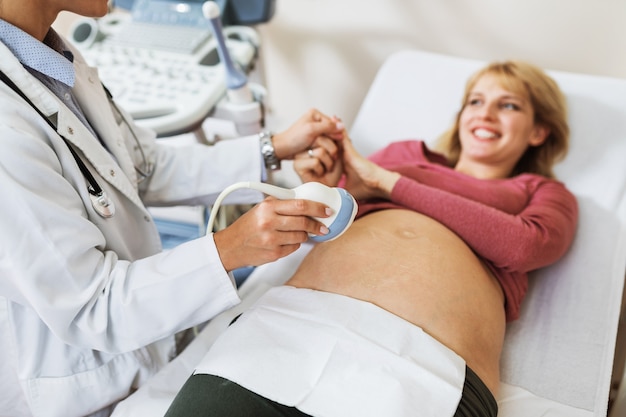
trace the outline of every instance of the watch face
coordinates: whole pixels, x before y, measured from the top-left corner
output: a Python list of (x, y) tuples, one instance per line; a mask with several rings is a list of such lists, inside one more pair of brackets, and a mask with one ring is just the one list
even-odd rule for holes
[(272, 135), (267, 132), (259, 132), (259, 137), (261, 145), (261, 153), (263, 157), (266, 168), (270, 170), (275, 170), (280, 169), (280, 161), (276, 156), (275, 151), (271, 139)]

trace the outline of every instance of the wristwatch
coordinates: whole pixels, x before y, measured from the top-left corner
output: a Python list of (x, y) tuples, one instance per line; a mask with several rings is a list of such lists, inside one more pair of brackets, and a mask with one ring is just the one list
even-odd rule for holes
[(272, 140), (272, 136), (271, 132), (266, 131), (262, 131), (259, 135), (260, 144), (261, 148), (261, 153), (263, 157), (266, 169), (273, 171), (281, 169), (281, 162), (276, 155)]

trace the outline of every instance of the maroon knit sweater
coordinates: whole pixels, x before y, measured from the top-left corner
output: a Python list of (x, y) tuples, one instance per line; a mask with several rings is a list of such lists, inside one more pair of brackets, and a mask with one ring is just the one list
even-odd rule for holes
[(568, 249), (573, 239), (577, 225), (578, 209), (576, 199), (561, 182), (533, 174), (522, 174), (508, 179), (482, 180), (458, 172), (448, 166), (445, 157), (429, 150), (422, 141), (411, 140), (393, 143), (372, 155), (369, 159), (381, 166), (402, 175), (392, 191), (391, 200), (373, 200), (359, 201), (358, 218), (374, 211), (389, 208), (407, 208), (431, 217), (452, 230), (465, 241), (492, 271), (502, 286), (505, 296), (505, 307), (507, 322), (519, 318), (521, 303), (527, 291), (528, 283), (528, 272), (548, 265), (558, 260)]

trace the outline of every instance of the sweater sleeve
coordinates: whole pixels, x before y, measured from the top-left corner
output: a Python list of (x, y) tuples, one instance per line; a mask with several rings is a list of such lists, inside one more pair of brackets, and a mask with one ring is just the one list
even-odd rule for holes
[(424, 214), (438, 221), (456, 233), (480, 256), (492, 262), (494, 266), (505, 270), (525, 272), (545, 266), (556, 261), (567, 251), (574, 237), (577, 222), (578, 208), (575, 197), (560, 182), (547, 180), (532, 184), (527, 204), (517, 213), (511, 214), (476, 200), (435, 187), (426, 185), (404, 176), (397, 183), (392, 192), (391, 200), (395, 203)]

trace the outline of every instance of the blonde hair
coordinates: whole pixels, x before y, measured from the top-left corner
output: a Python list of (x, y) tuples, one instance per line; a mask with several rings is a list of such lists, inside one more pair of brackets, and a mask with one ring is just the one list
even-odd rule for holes
[(545, 141), (540, 146), (530, 146), (522, 156), (514, 168), (511, 176), (527, 172), (554, 178), (553, 168), (554, 164), (564, 158), (567, 153), (569, 142), (569, 127), (567, 121), (567, 112), (565, 99), (557, 83), (542, 70), (529, 63), (517, 61), (494, 62), (472, 75), (466, 84), (461, 108), (457, 114), (453, 126), (439, 138), (438, 149), (446, 155), (451, 165), (457, 164), (461, 151), (461, 145), (459, 137), (459, 122), (461, 114), (467, 102), (468, 97), (478, 80), (483, 76), (489, 74), (497, 77), (502, 87), (512, 92), (528, 97), (534, 111), (534, 123), (541, 125), (549, 129), (549, 133)]

